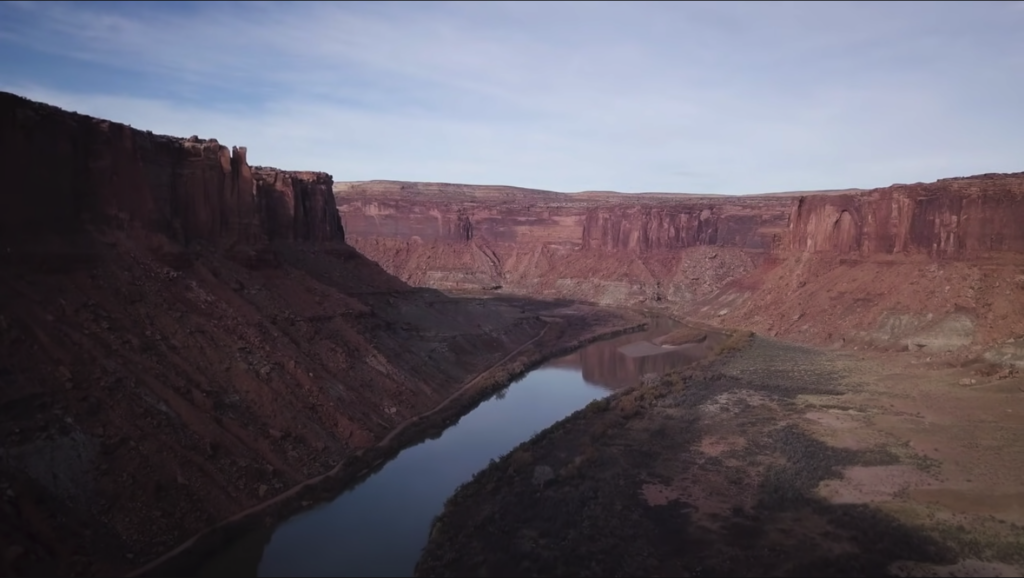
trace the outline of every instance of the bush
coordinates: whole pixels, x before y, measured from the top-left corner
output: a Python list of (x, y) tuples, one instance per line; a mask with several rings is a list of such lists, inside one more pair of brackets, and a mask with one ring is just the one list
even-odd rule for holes
[(520, 469), (529, 465), (533, 459), (532, 453), (523, 449), (517, 449), (509, 457), (509, 473), (513, 473)]
[(661, 376), (657, 374), (653, 373), (647, 373), (642, 376), (640, 382), (640, 387), (653, 387), (658, 385), (661, 381)]
[(736, 330), (721, 344), (714, 351), (715, 356), (720, 355), (734, 351), (739, 351), (746, 347), (754, 336), (754, 332), (747, 330)]

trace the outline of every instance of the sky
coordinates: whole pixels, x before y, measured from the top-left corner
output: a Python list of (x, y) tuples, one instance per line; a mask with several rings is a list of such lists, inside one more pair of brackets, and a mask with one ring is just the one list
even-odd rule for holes
[(224, 145), (247, 146), (250, 163), (297, 170), (324, 170), (340, 182), (378, 179), (512, 185), (561, 191), (600, 190), (737, 194), (883, 186), (982, 173), (1024, 171), (1024, 2), (629, 2), (279, 2), (0, 2), (0, 89), (76, 111), (164, 134), (218, 139)]

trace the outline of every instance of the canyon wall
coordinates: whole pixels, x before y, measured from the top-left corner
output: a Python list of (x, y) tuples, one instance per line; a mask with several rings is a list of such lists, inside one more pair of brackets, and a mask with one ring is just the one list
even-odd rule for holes
[(393, 273), (411, 284), (446, 289), (492, 288), (545, 297), (566, 297), (608, 304), (689, 300), (706, 295), (726, 280), (753, 269), (782, 243), (791, 204), (786, 197), (733, 198), (663, 195), (630, 196), (602, 193), (565, 194), (501, 187), (382, 182), (338, 183), (334, 189), (351, 244)]
[(789, 248), (794, 251), (863, 255), (922, 254), (949, 259), (967, 259), (993, 253), (1024, 254), (1024, 172), (944, 179), (929, 184), (899, 185), (858, 194), (801, 197), (794, 205), (789, 222)]
[(0, 92), (0, 424), (0, 540), (6, 556), (0, 571), (16, 574), (120, 574), (172, 548), (199, 531), (330, 469), (346, 456), (376, 443), (406, 420), (432, 408), (477, 374), (542, 332), (545, 322), (512, 306), (449, 298), (434, 290), (412, 288), (346, 245), (329, 174), (248, 166), (245, 148), (228, 148), (211, 139), (163, 137)]
[(253, 171), (257, 183), (255, 191), (258, 202), (260, 220), (268, 240), (315, 241), (345, 241), (344, 234), (332, 190), (333, 181), (330, 175), (320, 172), (289, 172), (267, 167), (254, 167)]
[(883, 346), (963, 359), (979, 356), (989, 361), (1024, 366), (1024, 229), (1024, 172), (943, 179), (935, 182), (893, 186), (854, 194), (804, 196), (794, 200), (787, 233), (786, 248), (772, 264), (725, 284), (717, 293), (687, 308), (691, 315), (730, 324), (741, 324), (788, 339), (837, 346)]
[(702, 245), (744, 248), (768, 252), (786, 227), (791, 200), (782, 196), (740, 197), (707, 197), (684, 195), (626, 195), (603, 193), (565, 194), (525, 189), (499, 194), (489, 189), (505, 190), (512, 187), (479, 187), (480, 192), (474, 195), (472, 186), (425, 183), (396, 183), (385, 181), (336, 183), (335, 191), (346, 227), (355, 238), (389, 238), (419, 242), (434, 241), (508, 243), (530, 242), (584, 249), (644, 253)]
[(135, 228), (183, 245), (201, 241), (222, 244), (260, 245), (271, 239), (322, 241), (344, 240), (332, 192), (332, 178), (325, 173), (284, 171), (247, 165), (245, 147), (224, 147), (214, 139), (176, 138), (139, 131), (118, 123), (97, 120), (86, 122), (50, 106), (34, 105), (13, 95), (3, 94), (3, 156), (5, 164), (16, 169), (7, 173), (0, 222), (0, 241), (26, 248), (48, 239), (67, 239), (83, 234), (88, 227)]
[(494, 289), (537, 296), (571, 298), (613, 305), (654, 306), (701, 320), (748, 327), (782, 337), (818, 344), (875, 345), (979, 355), (983, 348), (1024, 336), (1024, 173), (983, 175), (861, 191), (774, 194), (737, 197), (658, 194), (562, 193), (498, 187), (376, 181), (334, 185), (339, 207), (353, 246), (410, 284), (447, 289)]

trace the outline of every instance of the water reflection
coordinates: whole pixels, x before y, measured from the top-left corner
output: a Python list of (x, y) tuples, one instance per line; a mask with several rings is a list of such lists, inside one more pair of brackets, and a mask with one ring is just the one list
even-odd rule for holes
[(212, 560), (200, 571), (199, 576), (257, 576), (260, 564), (266, 547), (270, 542), (275, 532), (275, 528), (270, 527), (258, 529), (243, 537), (230, 548)]
[(288, 519), (276, 528), (259, 530), (234, 544), (200, 570), (201, 576), (410, 576), (427, 538), (432, 520), (441, 511), (445, 500), (477, 471), (546, 427), (613, 389), (634, 385), (644, 373), (665, 371), (690, 362), (697, 351), (677, 351), (642, 357), (630, 357), (618, 351), (623, 345), (654, 339), (673, 330), (677, 325), (661, 319), (648, 331), (590, 345), (582, 350), (538, 368), (476, 408), (437, 437), (408, 448), (359, 485), (326, 504)]
[(549, 366), (579, 369), (587, 383), (615, 390), (637, 385), (644, 374), (661, 374), (705, 357), (710, 350), (724, 339), (725, 335), (710, 333), (706, 342), (672, 349), (653, 355), (635, 356), (623, 355), (620, 349), (625, 345), (654, 340), (677, 329), (682, 326), (666, 318), (657, 318), (651, 321), (648, 330), (592, 344), (567, 356), (549, 362)]

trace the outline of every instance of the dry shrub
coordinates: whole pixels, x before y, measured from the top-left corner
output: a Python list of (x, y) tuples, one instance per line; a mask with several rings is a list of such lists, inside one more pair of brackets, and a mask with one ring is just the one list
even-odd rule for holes
[(749, 330), (736, 330), (721, 344), (715, 350), (713, 355), (716, 356), (735, 351), (741, 350), (747, 346), (754, 335), (754, 332)]
[(633, 391), (633, 392), (620, 398), (615, 405), (618, 415), (623, 418), (628, 419), (634, 417), (639, 414), (646, 404), (647, 396), (645, 391)]
[(585, 466), (596, 458), (596, 450), (591, 446), (587, 446), (573, 461), (562, 468), (559, 472), (559, 477), (563, 479), (571, 479), (583, 476)]
[(685, 385), (686, 381), (686, 377), (681, 374), (677, 373), (672, 375), (668, 378), (668, 384), (670, 389), (676, 391), (681, 390)]
[(508, 461), (510, 474), (528, 466), (533, 460), (532, 453), (523, 449), (517, 449), (509, 457)]
[(649, 388), (654, 387), (660, 384), (662, 378), (659, 374), (653, 373), (647, 373), (642, 376), (640, 382), (640, 388)]
[(593, 446), (599, 444), (607, 432), (611, 427), (614, 417), (610, 419), (602, 417), (590, 421), (589, 426), (590, 424), (588, 435), (589, 444)]
[(584, 409), (586, 414), (595, 414), (604, 412), (610, 407), (610, 403), (608, 398), (602, 398), (591, 401)]

